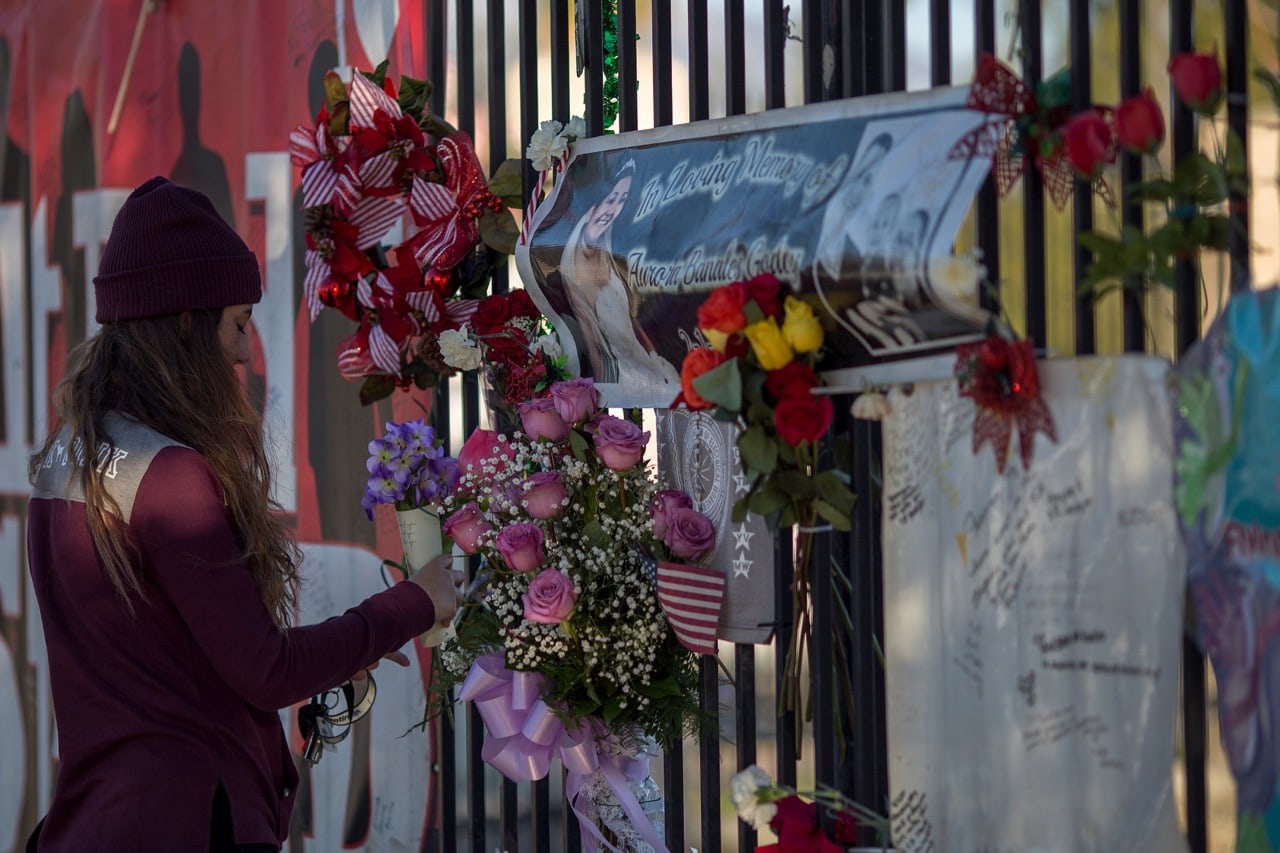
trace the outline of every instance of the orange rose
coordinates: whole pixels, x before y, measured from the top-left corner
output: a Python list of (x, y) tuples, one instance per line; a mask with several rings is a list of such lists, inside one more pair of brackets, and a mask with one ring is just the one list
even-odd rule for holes
[(708, 348), (692, 349), (686, 356), (681, 366), (681, 381), (683, 398), (688, 407), (693, 410), (701, 410), (714, 408), (715, 404), (700, 396), (693, 388), (693, 380), (726, 362), (727, 358), (724, 354)]
[(711, 329), (728, 334), (732, 334), (743, 329), (746, 324), (746, 318), (743, 312), (745, 301), (745, 294), (742, 289), (729, 285), (714, 289), (704, 302), (697, 310), (698, 326), (704, 330)]

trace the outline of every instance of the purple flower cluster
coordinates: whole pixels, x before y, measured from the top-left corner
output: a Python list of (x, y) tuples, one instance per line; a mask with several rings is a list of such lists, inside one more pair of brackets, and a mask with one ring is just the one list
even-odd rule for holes
[(421, 419), (402, 423), (387, 422), (384, 437), (370, 441), (367, 468), (370, 474), (361, 504), (372, 521), (376, 504), (394, 503), (397, 509), (409, 509), (437, 503), (452, 492), (461, 476), (457, 460), (446, 455), (432, 428)]

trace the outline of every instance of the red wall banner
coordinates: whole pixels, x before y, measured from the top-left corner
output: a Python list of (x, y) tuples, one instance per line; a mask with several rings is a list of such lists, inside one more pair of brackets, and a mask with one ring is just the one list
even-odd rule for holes
[[(379, 553), (399, 556), (393, 517), (369, 524), (360, 507), (366, 446), (384, 420), (420, 416), (419, 402), (400, 395), (394, 403), (365, 409), (334, 366), (335, 345), (350, 329), (327, 312), (312, 326), (299, 306), (303, 246), (296, 173), (287, 152), (290, 129), (313, 118), (322, 99), (320, 80), (330, 68), (371, 68), (386, 57), (392, 75), (426, 76), (424, 4), (400, 0), (225, 0), (215, 3), (148, 0), (2, 0), (0, 6), (0, 405), (0, 852), (22, 849), (27, 834), (48, 806), (59, 756), (39, 621), (25, 567), (26, 459), (51, 423), (51, 399), (69, 349), (94, 331), (92, 277), (115, 213), (133, 187), (158, 174), (204, 191), (259, 255), (265, 295), (255, 312), (254, 358), (244, 377), (251, 395), (264, 412), (276, 466), (278, 499), (293, 519), (306, 557), (298, 623), (307, 624), (337, 614), (383, 586)], [(404, 733), (422, 719), (427, 658), (419, 648), (417, 670), (382, 667), (371, 722), (304, 776), (289, 850), (421, 848), (433, 823), (430, 737)], [(292, 709), (281, 712), (297, 738)]]

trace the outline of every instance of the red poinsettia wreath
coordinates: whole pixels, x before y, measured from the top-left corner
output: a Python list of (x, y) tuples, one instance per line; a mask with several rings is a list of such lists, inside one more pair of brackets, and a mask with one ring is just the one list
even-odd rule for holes
[(975, 454), (988, 442), (992, 445), (998, 472), (1003, 473), (1007, 460), (1013, 432), (1017, 431), (1023, 467), (1029, 467), (1033, 453), (1035, 434), (1042, 431), (1052, 441), (1056, 441), (1056, 431), (1052, 415), (1042, 396), (1033, 348), (1029, 340), (1012, 340), (992, 334), (982, 341), (958, 347), (955, 372), (960, 395), (974, 400), (976, 409), (971, 448)]
[[(486, 291), (496, 256), (513, 251), (517, 229), (506, 204), (519, 204), (518, 187), (500, 170), (493, 183), (487, 183), (470, 138), (425, 110), (430, 83), (402, 76), (400, 89), (386, 76), (386, 62), (371, 74), (356, 73), (349, 86), (333, 71), (324, 79), (327, 99), (314, 124), (296, 127), (290, 138), (291, 161), (302, 169), (302, 192), (307, 245), (304, 296), (313, 321), (325, 306), (337, 310), (359, 326), (339, 347), (338, 366), (345, 379), (364, 379), (360, 398), (367, 403), (390, 394), (396, 388), (429, 387), (450, 370), (439, 357), (438, 335), (465, 323)], [(403, 240), (392, 248), (379, 243), (398, 223), (404, 226)], [(440, 140), (431, 145), (428, 132)]]

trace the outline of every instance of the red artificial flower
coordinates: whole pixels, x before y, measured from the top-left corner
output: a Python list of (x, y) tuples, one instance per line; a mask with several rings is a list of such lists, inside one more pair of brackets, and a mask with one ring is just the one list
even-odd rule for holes
[(689, 409), (700, 410), (714, 408), (715, 404), (701, 397), (693, 388), (693, 380), (726, 362), (727, 358), (724, 354), (709, 348), (698, 348), (689, 351), (681, 365), (681, 397)]
[(1221, 68), (1215, 55), (1184, 52), (1174, 56), (1169, 60), (1168, 69), (1176, 94), (1191, 110), (1206, 115), (1216, 112), (1223, 93)]
[(448, 270), (453, 268), (473, 249), (480, 238), (477, 220), (486, 210), (502, 211), (503, 203), (489, 191), (470, 136), (465, 131), (451, 134), (440, 141), (437, 151), (445, 177), (444, 185), (424, 180), (419, 176), (414, 177), (409, 199), (409, 208), (414, 221), (421, 228), (409, 241), (420, 266)]
[(991, 336), (976, 344), (967, 344), (957, 348), (956, 374), (959, 394), (974, 400), (977, 406), (973, 429), (972, 448), (976, 454), (984, 443), (991, 443), (995, 452), (997, 471), (1003, 473), (1013, 433), (1017, 430), (1024, 467), (1030, 465), (1036, 432), (1044, 432), (1051, 441), (1056, 441), (1056, 430), (1051, 413), (1041, 395), (1033, 348), (1029, 340), (1012, 341), (996, 336)]
[(532, 319), (540, 317), (541, 313), (526, 290), (518, 289), (510, 292), (507, 296), (508, 305), (512, 317), (520, 317)]
[(758, 848), (759, 851), (774, 851), (778, 853), (843, 853), (843, 845), (835, 843), (824, 834), (819, 823), (816, 803), (806, 802), (795, 794), (776, 801), (777, 810), (770, 822), (770, 827), (778, 836), (778, 844)]
[(501, 326), (484, 333), (482, 339), (486, 354), (490, 359), (506, 365), (530, 363), (534, 360), (528, 349), (528, 342), (524, 334), (520, 329), (510, 326)]
[(1098, 110), (1091, 109), (1071, 117), (1062, 130), (1062, 135), (1066, 157), (1079, 174), (1090, 181), (1098, 178), (1106, 164), (1114, 161), (1114, 137), (1112, 127)]
[(1147, 87), (1140, 93), (1124, 100), (1115, 110), (1114, 118), (1116, 139), (1123, 148), (1136, 153), (1145, 154), (1154, 153), (1163, 141), (1165, 133), (1165, 126), (1162, 113), (1151, 88)]
[(779, 400), (774, 412), (775, 424), (779, 437), (794, 447), (805, 441), (818, 442), (825, 436), (833, 417), (833, 405), (830, 396), (809, 394), (803, 397), (786, 398)]
[(815, 372), (807, 363), (799, 360), (793, 360), (783, 367), (768, 373), (764, 383), (766, 391), (777, 401), (808, 397), (812, 389), (818, 384)]
[(781, 309), (779, 295), (781, 284), (780, 280), (771, 273), (763, 273), (743, 282), (738, 283), (744, 293), (746, 300), (753, 301), (766, 316), (775, 317), (779, 316)]
[(712, 329), (728, 334), (739, 332), (746, 326), (746, 318), (742, 310), (746, 300), (745, 289), (732, 285), (727, 285), (714, 289), (697, 309), (698, 327), (704, 329)]
[(503, 294), (493, 294), (480, 302), (472, 316), (473, 327), (478, 334), (485, 335), (505, 326), (512, 315), (511, 307), (507, 296)]

